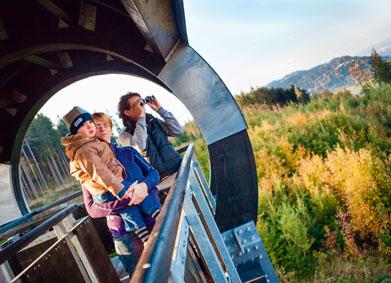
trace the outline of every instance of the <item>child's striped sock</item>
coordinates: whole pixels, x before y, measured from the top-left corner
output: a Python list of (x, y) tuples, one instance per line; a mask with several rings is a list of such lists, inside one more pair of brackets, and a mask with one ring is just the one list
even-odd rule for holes
[(148, 240), (150, 235), (149, 232), (145, 226), (135, 231), (135, 234), (141, 239), (143, 243), (146, 243)]
[(160, 212), (160, 209), (156, 209), (151, 215), (151, 216), (155, 221)]

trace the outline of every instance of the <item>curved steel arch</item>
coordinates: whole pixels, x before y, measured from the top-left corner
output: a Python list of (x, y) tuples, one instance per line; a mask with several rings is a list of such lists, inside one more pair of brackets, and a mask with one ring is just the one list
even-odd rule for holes
[[(0, 106), (1, 132), (6, 133), (0, 140), (0, 173), (7, 171), (10, 167), (4, 164), (11, 164), (13, 192), (22, 214), (27, 211), (19, 185), (19, 179), (17, 171), (22, 141), (29, 125), (34, 116), (47, 100), (60, 88), (77, 80), (96, 73), (118, 72), (140, 76), (155, 82), (168, 89), (181, 100), (193, 115), (208, 146), (211, 165), (211, 189), (216, 195), (217, 205), (216, 220), (221, 230), (225, 231), (251, 220), (256, 220), (257, 212), (257, 181), (254, 159), (246, 128), (246, 123), (230, 92), (218, 76), (202, 57), (188, 45), (182, 1), (156, 0), (145, 1), (139, 0), (105, 1), (81, 0), (65, 1), (47, 0), (43, 1), (11, 1), (0, 4)], [(0, 202), (4, 198), (1, 193), (5, 192), (6, 197), (9, 201), (9, 184), (1, 184), (5, 177), (0, 174)], [(39, 22), (26, 26), (16, 19), (34, 20), (32, 15), (39, 18)], [(26, 9), (20, 9), (21, 4)]]

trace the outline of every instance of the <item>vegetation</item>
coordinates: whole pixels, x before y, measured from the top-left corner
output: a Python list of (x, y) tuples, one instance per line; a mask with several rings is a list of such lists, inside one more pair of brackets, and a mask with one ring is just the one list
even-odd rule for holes
[(66, 127), (62, 119), (55, 129), (51, 120), (42, 114), (38, 114), (34, 119), (26, 135), (22, 150), (20, 165), (20, 172), (22, 189), (29, 205), (32, 209), (48, 203), (68, 194), (70, 190), (75, 190), (75, 179), (69, 176), (69, 164), (64, 154), (64, 150), (60, 143), (60, 138), (66, 135), (67, 131)]
[(387, 61), (382, 59), (378, 53), (373, 48), (371, 57), (372, 57), (371, 69), (374, 80), (378, 83), (391, 83), (391, 61)]
[[(391, 85), (382, 83), (371, 85), (367, 83), (361, 95), (355, 96), (347, 91), (339, 93), (326, 92), (320, 96), (315, 96), (306, 104), (290, 103), (287, 107), (265, 105), (253, 103), (254, 99), (246, 100), (244, 94), (238, 97), (242, 110), (249, 125), (249, 134), (252, 144), (256, 161), (259, 186), (259, 212), (257, 226), (265, 245), (282, 281), (293, 282), (391, 282), (391, 89)], [(206, 151), (199, 132), (193, 122), (186, 125), (186, 134), (177, 143), (190, 142), (204, 146), (197, 154), (206, 173), (209, 169)], [(249, 95), (254, 96), (259, 90), (252, 90)]]
[(254, 106), (260, 106), (270, 108), (272, 108), (284, 106), (290, 103), (298, 103), (305, 104), (310, 100), (309, 93), (305, 90), (298, 88), (293, 85), (288, 89), (278, 88), (271, 88), (269, 89), (265, 87), (257, 88), (256, 89), (252, 88), (249, 93), (241, 93), (235, 98), (240, 106), (245, 106), (249, 107)]

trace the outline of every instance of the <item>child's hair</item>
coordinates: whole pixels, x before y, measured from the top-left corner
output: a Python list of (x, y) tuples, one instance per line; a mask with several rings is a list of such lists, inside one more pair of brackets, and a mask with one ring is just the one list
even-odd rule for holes
[(92, 117), (94, 121), (100, 121), (108, 123), (111, 129), (113, 125), (111, 117), (107, 114), (103, 112), (96, 112), (92, 114)]

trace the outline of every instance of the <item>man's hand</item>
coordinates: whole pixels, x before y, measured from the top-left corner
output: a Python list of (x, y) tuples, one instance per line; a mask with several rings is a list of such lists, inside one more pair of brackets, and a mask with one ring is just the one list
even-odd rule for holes
[(157, 112), (161, 107), (161, 106), (156, 97), (154, 95), (154, 99), (150, 102), (148, 104), (153, 110)]
[(130, 187), (132, 188), (129, 188), (123, 197), (123, 198), (127, 198), (131, 199), (133, 197), (134, 191), (134, 187)]
[(148, 188), (146, 184), (147, 183), (142, 182), (142, 183), (137, 184), (132, 187), (131, 190), (133, 190), (133, 194), (130, 203), (129, 201), (129, 205), (136, 205), (142, 202), (148, 195)]
[(142, 106), (139, 104), (135, 106), (133, 110), (134, 116), (135, 118), (136, 116), (138, 120), (139, 117), (146, 117), (144, 106)]

